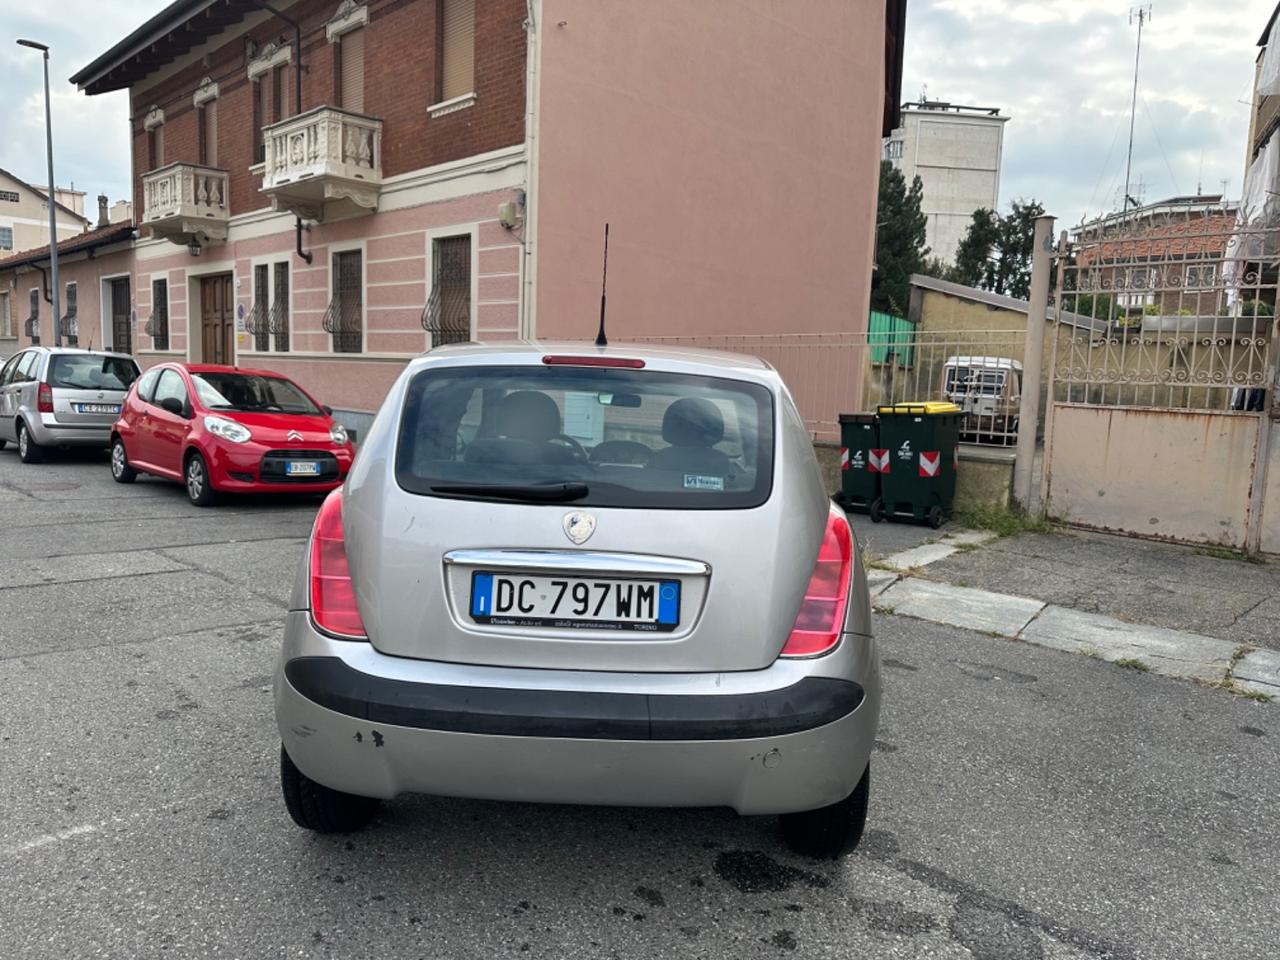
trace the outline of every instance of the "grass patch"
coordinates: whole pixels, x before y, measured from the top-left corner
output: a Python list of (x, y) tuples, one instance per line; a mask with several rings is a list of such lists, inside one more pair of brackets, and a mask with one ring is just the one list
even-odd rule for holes
[(897, 568), (880, 559), (874, 559), (864, 560), (864, 566), (868, 569), (886, 571), (895, 573), (899, 572)]
[(1014, 511), (1007, 508), (991, 506), (972, 506), (954, 510), (953, 518), (958, 524), (977, 529), (988, 530), (1003, 538), (1022, 533), (1047, 533), (1052, 531), (1052, 525), (1042, 517)]
[(1141, 672), (1150, 672), (1150, 666), (1142, 660), (1134, 658), (1122, 658), (1113, 661), (1116, 666)]
[(1198, 548), (1193, 551), (1196, 555), (1211, 557), (1215, 559), (1260, 564), (1265, 562), (1261, 558), (1230, 547), (1209, 545)]
[(1257, 691), (1241, 689), (1237, 687), (1234, 692), (1243, 697), (1257, 702), (1266, 703), (1272, 702), (1273, 698), (1271, 695)]

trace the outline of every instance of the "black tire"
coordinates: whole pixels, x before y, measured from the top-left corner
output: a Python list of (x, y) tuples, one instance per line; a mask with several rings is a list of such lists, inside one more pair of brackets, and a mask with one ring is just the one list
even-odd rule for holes
[(3, 450), (8, 442), (8, 441), (0, 437), (0, 450)]
[(886, 519), (886, 515), (885, 506), (882, 498), (877, 497), (871, 503), (869, 509), (870, 519), (875, 523), (879, 523)]
[(19, 455), (22, 462), (28, 464), (34, 464), (41, 463), (44, 459), (44, 448), (37, 444), (32, 438), (25, 422), (20, 420), (17, 429)]
[(936, 505), (930, 507), (926, 515), (926, 521), (931, 528), (936, 529), (940, 528), (943, 524), (945, 520), (945, 516), (940, 506)]
[(114, 437), (111, 445), (110, 462), (112, 475), (114, 480), (119, 483), (126, 484), (133, 483), (137, 477), (137, 471), (129, 465), (124, 443), (120, 437)]
[(190, 501), (195, 505), (201, 507), (212, 506), (217, 500), (217, 492), (212, 486), (206, 461), (200, 453), (192, 452), (185, 461), (183, 474), (185, 487)]
[(282, 744), (280, 755), (280, 771), (282, 791), (287, 809), (292, 819), (299, 827), (319, 833), (346, 833), (361, 829), (373, 819), (381, 803), (380, 799), (357, 796), (328, 788), (310, 779), (297, 768)]
[(851, 795), (836, 803), (814, 810), (781, 815), (780, 823), (783, 839), (793, 851), (812, 858), (834, 860), (855, 849), (860, 842), (865, 826), (868, 806), (870, 773), (869, 764)]

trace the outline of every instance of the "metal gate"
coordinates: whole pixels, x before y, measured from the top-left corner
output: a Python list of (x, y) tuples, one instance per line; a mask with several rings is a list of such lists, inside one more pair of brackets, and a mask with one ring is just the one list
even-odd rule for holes
[(1046, 425), (1042, 495), (1048, 515), (1077, 524), (1166, 539), (1280, 551), (1280, 494), (1267, 498), (1268, 465), (1279, 408), (1276, 404), (1276, 304), (1280, 275), (1280, 223), (1272, 218), (1253, 219), (1232, 205), (1188, 203), (1116, 214), (1061, 236), (1054, 292), (1056, 311)]

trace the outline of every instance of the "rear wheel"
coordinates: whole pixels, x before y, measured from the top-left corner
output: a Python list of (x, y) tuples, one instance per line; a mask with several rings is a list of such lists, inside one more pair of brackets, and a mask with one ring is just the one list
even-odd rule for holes
[(121, 438), (117, 437), (112, 441), (110, 462), (113, 479), (119, 483), (133, 483), (137, 477), (137, 471), (133, 468), (129, 464), (124, 444)]
[(43, 462), (44, 456), (44, 449), (33, 440), (25, 422), (19, 421), (17, 430), (18, 448), (19, 455), (22, 462), (30, 464)]
[(929, 526), (934, 529), (940, 528), (944, 524), (945, 516), (940, 506), (935, 505), (930, 507), (926, 515), (926, 520)]
[(342, 833), (355, 831), (367, 825), (375, 815), (380, 805), (380, 799), (357, 796), (331, 789), (310, 779), (297, 768), (282, 745), (280, 756), (280, 771), (282, 791), (287, 809), (294, 822), (300, 827), (320, 833)]
[(871, 520), (875, 523), (880, 523), (885, 519), (886, 515), (884, 503), (882, 498), (877, 497), (870, 503), (869, 511)]
[(206, 462), (201, 454), (193, 451), (188, 457), (184, 473), (186, 487), (189, 498), (194, 505), (203, 507), (211, 505), (216, 502), (217, 494), (211, 483)]
[(780, 822), (783, 837), (788, 846), (796, 852), (817, 859), (836, 859), (857, 847), (862, 837), (867, 815), (869, 792), (869, 763), (858, 784), (850, 795), (837, 803), (813, 810), (781, 815)]

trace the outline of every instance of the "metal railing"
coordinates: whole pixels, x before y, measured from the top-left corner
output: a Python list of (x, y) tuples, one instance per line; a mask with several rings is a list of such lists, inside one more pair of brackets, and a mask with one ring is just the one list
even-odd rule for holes
[(1005, 447), (1016, 441), (1025, 329), (921, 331), (915, 328), (854, 333), (774, 334), (702, 337), (694, 336), (638, 338), (637, 342), (718, 350), (754, 356), (776, 369), (788, 386), (810, 433), (819, 441), (839, 438), (839, 413), (874, 410), (881, 405), (912, 401), (952, 401), (967, 413), (962, 440)]
[(1051, 351), (1055, 402), (1133, 406), (1186, 410), (1262, 410), (1276, 382), (1276, 302), (1280, 279), (1280, 220), (1225, 208), (1112, 218), (1077, 232), (1060, 267), (1058, 304), (1061, 311), (1076, 314), (1075, 322), (1060, 322)]

